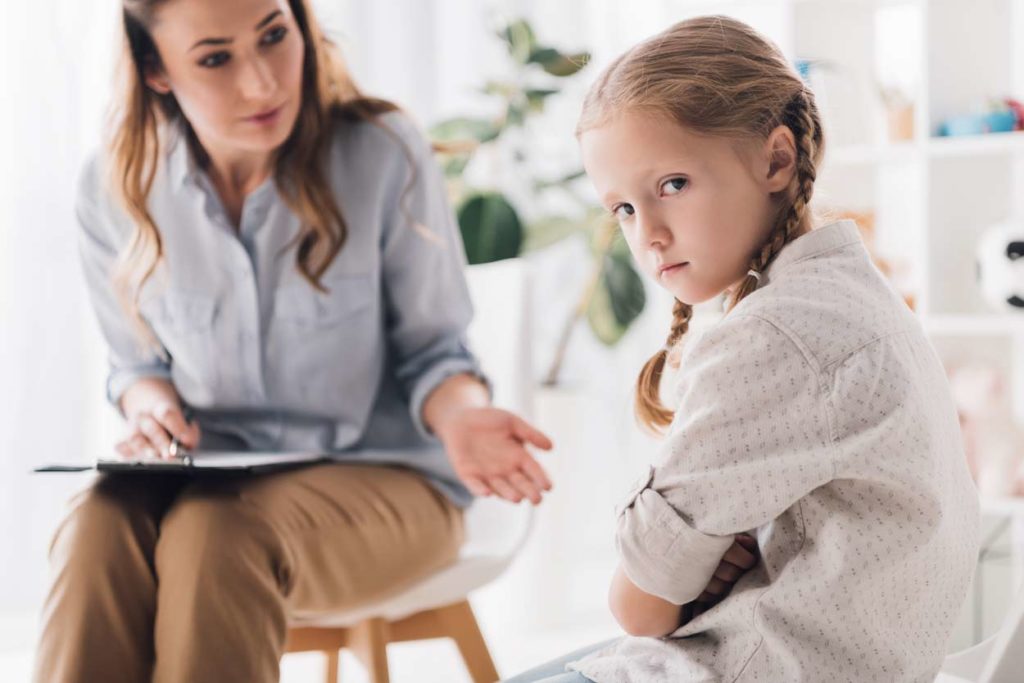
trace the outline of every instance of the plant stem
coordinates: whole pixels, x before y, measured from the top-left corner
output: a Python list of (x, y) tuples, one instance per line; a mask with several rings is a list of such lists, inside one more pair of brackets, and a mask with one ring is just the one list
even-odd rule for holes
[(617, 228), (616, 223), (606, 220), (600, 229), (598, 237), (594, 265), (591, 270), (590, 277), (581, 297), (564, 324), (552, 363), (541, 386), (550, 387), (557, 386), (560, 372), (565, 359), (571, 337), (578, 321), (587, 311), (600, 283), (605, 267), (606, 256), (611, 249)]

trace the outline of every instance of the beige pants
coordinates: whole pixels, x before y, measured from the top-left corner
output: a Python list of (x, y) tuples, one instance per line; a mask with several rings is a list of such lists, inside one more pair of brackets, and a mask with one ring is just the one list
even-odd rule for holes
[(101, 477), (71, 501), (71, 510), (56, 532), (50, 552), (53, 581), (45, 603), (34, 680), (40, 683), (195, 683), (276, 683), (289, 619), (353, 607), (388, 596), (454, 560), (463, 539), (462, 513), (419, 475), (401, 468), (325, 463), (291, 471), (256, 476), (197, 480), (165, 475), (128, 474)]

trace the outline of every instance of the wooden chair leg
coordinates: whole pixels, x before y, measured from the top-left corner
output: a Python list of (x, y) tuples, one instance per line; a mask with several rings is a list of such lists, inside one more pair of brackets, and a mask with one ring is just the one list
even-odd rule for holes
[(437, 610), (439, 617), (445, 625), (445, 630), (456, 643), (472, 679), (474, 683), (494, 683), (500, 679), (468, 600)]
[(388, 626), (387, 622), (379, 618), (375, 618), (364, 621), (352, 628), (348, 646), (365, 668), (371, 683), (389, 683), (389, 673), (387, 661), (386, 646), (389, 641)]
[(339, 661), (340, 651), (335, 650), (325, 652), (325, 683), (339, 683)]

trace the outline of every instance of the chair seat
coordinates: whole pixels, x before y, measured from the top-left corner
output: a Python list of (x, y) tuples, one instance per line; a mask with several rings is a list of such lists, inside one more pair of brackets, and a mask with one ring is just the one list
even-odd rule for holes
[(509, 559), (505, 557), (477, 557), (462, 558), (452, 565), (426, 578), (405, 591), (384, 600), (345, 611), (318, 616), (292, 615), (290, 626), (303, 627), (338, 628), (350, 627), (370, 618), (382, 618), (388, 621), (397, 621), (416, 613), (462, 601), (472, 591), (489, 583), (500, 575), (508, 565)]

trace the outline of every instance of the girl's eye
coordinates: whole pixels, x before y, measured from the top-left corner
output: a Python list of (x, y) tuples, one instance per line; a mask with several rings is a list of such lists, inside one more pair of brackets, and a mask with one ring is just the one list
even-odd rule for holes
[(282, 26), (280, 26), (272, 29), (265, 34), (261, 42), (265, 45), (269, 45), (281, 42), (285, 36), (288, 29)]
[(207, 68), (215, 68), (221, 66), (229, 60), (230, 54), (222, 51), (222, 52), (213, 53), (203, 58), (199, 63), (200, 66)]
[(661, 187), (662, 193), (666, 195), (672, 195), (677, 194), (685, 188), (688, 184), (688, 180), (683, 177), (674, 177), (664, 182)]
[(613, 207), (612, 212), (616, 219), (621, 221), (626, 219), (635, 213), (635, 209), (629, 204), (623, 203)]

